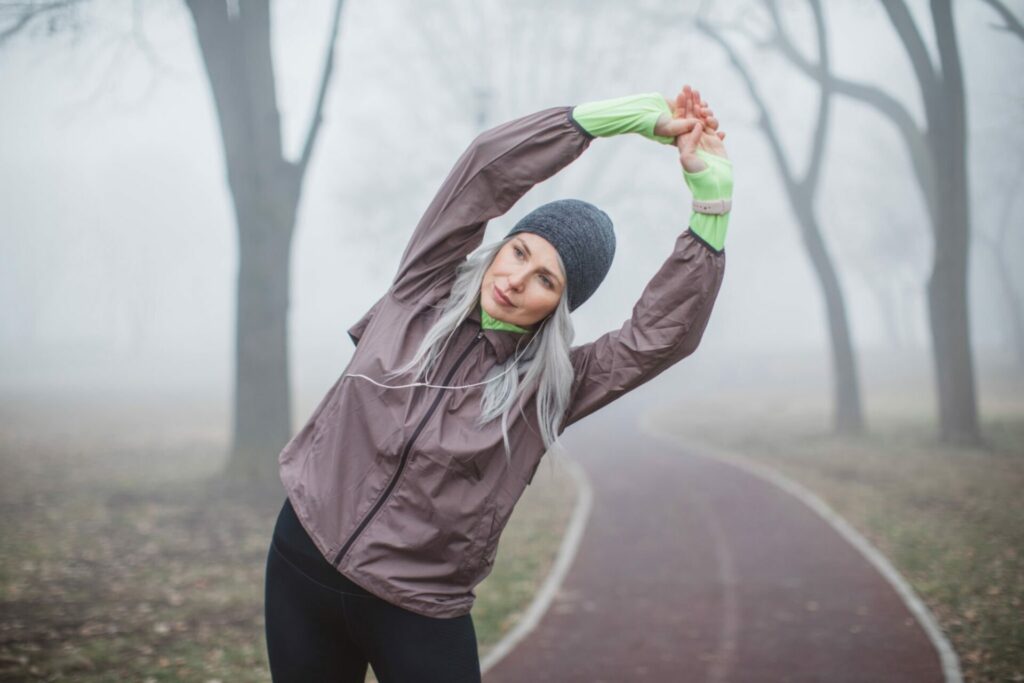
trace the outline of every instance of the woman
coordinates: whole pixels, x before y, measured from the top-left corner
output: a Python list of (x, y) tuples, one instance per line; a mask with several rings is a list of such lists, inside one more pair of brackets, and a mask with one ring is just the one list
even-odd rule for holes
[[(274, 681), (362, 681), (369, 663), (380, 681), (480, 681), (477, 645), (471, 614), (475, 586), (489, 574), (502, 530), (543, 456), (565, 428), (658, 374), (696, 349), (711, 312), (724, 272), (724, 240), (731, 201), (731, 170), (713, 114), (687, 85), (672, 103), (653, 93), (549, 109), (500, 125), (480, 135), (459, 159), (413, 233), (391, 287), (348, 332), (357, 347), (348, 367), (280, 456), (280, 473), (288, 495), (279, 517), (268, 556), (265, 605), (268, 652)], [(616, 246), (611, 220), (598, 207), (574, 199), (549, 203), (524, 216), (502, 241), (478, 249), (488, 220), (506, 212), (527, 191), (577, 158), (595, 138), (631, 132), (678, 147), (686, 181), (694, 195), (694, 215), (621, 328), (575, 347), (570, 313), (590, 297), (608, 272)]]

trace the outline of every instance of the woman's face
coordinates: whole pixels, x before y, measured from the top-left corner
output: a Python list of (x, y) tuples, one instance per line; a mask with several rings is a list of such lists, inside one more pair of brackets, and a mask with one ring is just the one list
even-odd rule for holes
[(481, 290), (481, 303), (485, 311), (496, 319), (523, 327), (528, 329), (554, 311), (565, 288), (565, 276), (560, 267), (556, 250), (546, 239), (530, 232), (519, 232), (501, 248), (484, 274)]

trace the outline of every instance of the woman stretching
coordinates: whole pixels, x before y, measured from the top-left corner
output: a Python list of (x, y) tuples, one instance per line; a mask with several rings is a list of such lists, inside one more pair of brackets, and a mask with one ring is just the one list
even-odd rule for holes
[[(490, 573), (502, 530), (544, 454), (568, 426), (666, 370), (696, 349), (712, 310), (725, 268), (724, 240), (731, 206), (732, 174), (715, 118), (696, 92), (687, 87), (671, 102), (653, 93), (548, 109), (502, 124), (479, 135), (456, 163), (414, 231), (390, 288), (348, 332), (357, 347), (347, 368), (278, 458), (287, 496), (275, 528), (267, 562), (265, 608), (268, 655), (274, 681), (363, 681), (370, 664), (380, 682), (479, 681), (481, 675), (471, 610), (477, 585)], [(525, 215), (501, 241), (480, 247), (488, 221), (507, 212), (529, 189), (577, 159), (595, 138), (634, 132), (666, 145), (675, 144), (694, 203), (690, 222), (622, 325), (591, 342), (574, 347), (571, 314), (593, 294), (610, 268), (616, 245), (612, 222), (603, 211), (584, 201), (566, 199), (548, 203)]]

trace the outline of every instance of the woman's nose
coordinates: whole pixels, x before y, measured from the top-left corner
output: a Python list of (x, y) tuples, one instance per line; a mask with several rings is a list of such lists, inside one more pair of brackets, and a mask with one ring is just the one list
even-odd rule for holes
[(509, 286), (518, 289), (522, 286), (525, 281), (525, 273), (519, 272), (514, 272), (509, 275)]

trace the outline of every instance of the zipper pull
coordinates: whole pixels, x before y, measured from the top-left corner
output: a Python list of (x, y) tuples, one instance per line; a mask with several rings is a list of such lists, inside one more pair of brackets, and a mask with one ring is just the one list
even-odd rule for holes
[(476, 336), (476, 339), (478, 339), (482, 338), (483, 334), (483, 329), (479, 330)]

